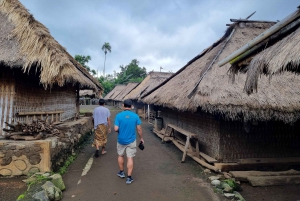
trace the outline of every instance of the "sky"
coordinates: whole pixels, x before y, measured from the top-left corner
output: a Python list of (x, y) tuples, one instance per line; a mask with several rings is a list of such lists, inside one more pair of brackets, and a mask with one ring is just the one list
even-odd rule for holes
[(38, 21), (45, 25), (49, 30), (51, 35), (73, 56), (77, 55), (90, 56), (91, 60), (87, 65), (103, 76), (105, 54), (101, 48), (105, 42), (111, 43), (111, 51), (106, 54), (105, 74), (112, 74), (120, 71), (120, 65), (127, 65), (134, 59), (139, 60), (139, 66), (144, 67), (149, 71), (175, 72), (213, 43), (222, 37), (231, 19), (244, 19), (256, 10), (256, 12), (249, 20), (259, 20), (274, 21), (281, 20), (296, 10), (300, 4), (300, 0), (83, 0), (19, 0)]

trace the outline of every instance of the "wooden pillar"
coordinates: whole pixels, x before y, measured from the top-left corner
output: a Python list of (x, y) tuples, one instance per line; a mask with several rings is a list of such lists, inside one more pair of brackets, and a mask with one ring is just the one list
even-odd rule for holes
[(76, 113), (80, 114), (79, 113), (80, 106), (79, 101), (79, 83), (77, 83), (76, 86)]

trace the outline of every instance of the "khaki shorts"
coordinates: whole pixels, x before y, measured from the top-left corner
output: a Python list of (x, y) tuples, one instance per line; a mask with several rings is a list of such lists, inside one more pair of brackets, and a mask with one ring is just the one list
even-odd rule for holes
[(126, 156), (129, 157), (134, 157), (136, 152), (136, 141), (133, 142), (127, 145), (124, 145), (117, 143), (117, 151), (119, 156), (124, 156), (126, 150)]

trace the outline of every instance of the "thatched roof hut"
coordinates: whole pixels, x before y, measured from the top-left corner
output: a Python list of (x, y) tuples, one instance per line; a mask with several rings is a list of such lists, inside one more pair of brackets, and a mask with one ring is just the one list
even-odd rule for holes
[(228, 77), (228, 71), (231, 64), (227, 64), (221, 68), (216, 64), (221, 60), (228, 56), (234, 51), (245, 44), (251, 39), (257, 36), (270, 27), (275, 23), (251, 22), (241, 22), (232, 24), (227, 30), (223, 37), (190, 61), (174, 75), (142, 97), (142, 101), (150, 104), (154, 104), (182, 111), (186, 111), (195, 112), (199, 109), (211, 113), (218, 113), (228, 119), (248, 121), (249, 120), (258, 120), (263, 121), (272, 120), (280, 120), (286, 122), (294, 122), (299, 118), (300, 112), (299, 94), (300, 82), (300, 78), (291, 73), (286, 73), (286, 79), (277, 78), (273, 78), (270, 84), (268, 77), (262, 77), (259, 86), (260, 90), (255, 94), (248, 95), (242, 92), (246, 79), (246, 75), (240, 74), (235, 80), (233, 85)]
[(84, 96), (88, 96), (92, 97), (92, 96), (96, 98), (101, 98), (102, 97), (100, 93), (94, 92), (93, 90), (89, 90), (85, 89), (87, 90), (81, 90), (79, 91), (79, 95), (80, 97)]
[(133, 90), (139, 83), (128, 83), (124, 89), (123, 88), (122, 92), (118, 93), (120, 94), (113, 99), (116, 101), (123, 101), (125, 96)]
[(126, 95), (124, 99), (138, 100), (143, 94), (145, 94), (151, 90), (156, 87), (161, 83), (171, 76), (174, 73), (160, 72), (156, 72), (152, 71), (150, 72), (149, 72), (147, 77), (134, 89), (127, 95)]
[[(243, 51), (242, 56), (239, 56), (232, 60), (231, 72), (236, 73), (242, 73), (247, 72), (247, 79), (245, 85), (245, 91), (249, 94), (257, 90), (259, 77), (262, 74), (271, 76), (270, 78), (275, 76), (283, 81), (282, 83), (286, 82), (290, 82), (289, 78), (294, 76), (293, 73), (299, 73), (300, 61), (300, 6), (294, 13), (293, 13), (267, 30), (259, 36), (248, 42), (248, 44), (254, 43), (256, 40), (262, 40), (256, 44), (247, 47), (247, 51)], [(274, 30), (272, 34), (265, 38), (261, 38), (271, 32), (273, 30)], [(274, 81), (270, 79), (270, 84), (272, 85)], [(295, 92), (300, 88), (294, 88)], [(259, 89), (263, 90), (265, 89), (261, 88)], [(292, 94), (293, 90), (290, 91)]]
[(0, 59), (1, 67), (6, 66), (12, 68), (21, 68), (24, 73), (29, 72), (31, 69), (37, 72), (40, 78), (40, 82), (44, 87), (46, 89), (54, 85), (63, 86), (69, 83), (73, 85), (79, 84), (80, 88), (88, 88), (93, 89), (96, 91), (103, 91), (103, 87), (67, 52), (65, 48), (60, 45), (50, 34), (49, 30), (44, 25), (37, 21), (19, 1), (15, 0), (0, 0), (0, 23), (1, 27), (0, 34), (0, 50), (1, 48)]
[(106, 100), (114, 100), (116, 96), (117, 97), (119, 95), (126, 86), (127, 85), (116, 85), (114, 89), (107, 94), (104, 98)]

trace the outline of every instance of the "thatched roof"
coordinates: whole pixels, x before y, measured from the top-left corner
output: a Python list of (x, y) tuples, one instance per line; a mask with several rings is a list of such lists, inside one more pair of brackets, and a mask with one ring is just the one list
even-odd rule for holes
[(92, 90), (79, 90), (79, 96), (88, 96), (86, 95), (90, 96), (94, 96), (93, 95), (97, 98), (101, 98), (102, 97), (100, 93), (95, 92)]
[(125, 97), (124, 99), (138, 100), (143, 94), (145, 94), (151, 90), (156, 87), (161, 83), (171, 76), (174, 73), (160, 72), (156, 72), (152, 71), (150, 72), (149, 72), (147, 77), (133, 90), (126, 96)]
[(195, 112), (199, 109), (211, 113), (217, 113), (229, 119), (246, 121), (251, 120), (260, 120), (264, 121), (271, 120), (281, 120), (285, 122), (294, 122), (299, 118), (300, 112), (300, 97), (299, 93), (300, 85), (300, 78), (291, 73), (286, 73), (284, 80), (275, 78), (274, 77), (270, 83), (268, 77), (262, 77), (259, 86), (260, 90), (255, 94), (248, 95), (242, 92), (246, 78), (246, 74), (239, 74), (233, 84), (227, 75), (231, 64), (227, 64), (220, 68), (217, 63), (245, 44), (251, 39), (258, 35), (270, 27), (273, 23), (235, 23), (228, 28), (224, 36), (210, 47), (197, 56), (166, 81), (146, 95), (142, 97), (142, 101), (148, 103), (162, 106), (182, 111), (186, 111)]
[[(300, 17), (299, 17), (293, 21), (280, 29), (279, 31), (270, 36), (259, 44), (257, 46), (263, 47), (256, 51), (254, 56), (250, 54), (248, 57), (246, 57), (237, 64), (233, 64), (232, 68), (232, 72), (236, 73), (240, 71), (240, 66), (246, 65), (244, 70), (247, 71), (247, 79), (245, 85), (245, 91), (249, 94), (257, 90), (257, 86), (260, 74), (270, 75), (270, 78), (276, 76), (280, 79), (287, 79), (286, 75), (288, 75), (291, 73), (285, 73), (286, 71), (295, 72), (299, 73), (300, 67)], [(300, 16), (300, 8), (296, 11)]]
[(116, 85), (114, 89), (107, 94), (104, 98), (106, 100), (114, 100), (116, 96), (117, 97), (119, 95), (126, 86), (127, 85)]
[(93, 89), (96, 91), (102, 91), (103, 89), (99, 82), (90, 75), (50, 34), (49, 30), (44, 25), (37, 21), (19, 1), (15, 0), (0, 0), (0, 52), (0, 64), (13, 68), (22, 68), (24, 73), (28, 72), (31, 68), (37, 71), (40, 78), (40, 82), (45, 88), (50, 87), (55, 84), (62, 86), (68, 83), (74, 84), (79, 83), (80, 88), (88, 88)]
[(125, 96), (133, 90), (139, 83), (128, 83), (124, 89), (123, 88), (122, 92), (118, 93), (120, 94), (114, 98), (114, 100), (119, 101), (123, 101)]

